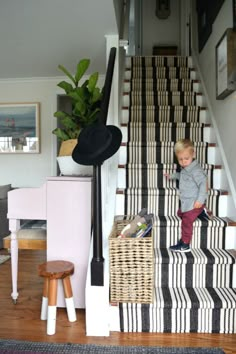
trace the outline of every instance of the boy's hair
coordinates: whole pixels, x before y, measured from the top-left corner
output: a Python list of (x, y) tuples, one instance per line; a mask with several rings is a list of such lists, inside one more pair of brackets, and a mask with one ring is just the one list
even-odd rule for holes
[(194, 151), (194, 145), (192, 141), (188, 139), (182, 139), (177, 141), (174, 147), (174, 151), (176, 155), (177, 153), (186, 149), (189, 148), (193, 151), (192, 152)]

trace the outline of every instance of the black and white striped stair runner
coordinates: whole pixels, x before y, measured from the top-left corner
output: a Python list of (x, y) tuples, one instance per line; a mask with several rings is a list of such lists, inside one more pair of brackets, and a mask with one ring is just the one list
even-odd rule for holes
[[(204, 140), (204, 125), (201, 119), (201, 113), (205, 108), (197, 105), (197, 93), (194, 89), (193, 69), (190, 65), (191, 59), (184, 57), (131, 57), (130, 64), (129, 122), (128, 126), (127, 163), (125, 167), (126, 185), (124, 192), (124, 209), (126, 215), (135, 216), (141, 208), (145, 207), (155, 215), (153, 230), (155, 279), (154, 300), (152, 304), (120, 303), (119, 306), (121, 331), (130, 332), (171, 332), (236, 333), (236, 291), (233, 287), (233, 273), (235, 266), (235, 258), (231, 250), (225, 250), (227, 221), (218, 216), (221, 191), (214, 189), (213, 177), (216, 166), (209, 164), (208, 155), (210, 144)], [(195, 221), (190, 253), (171, 253), (169, 246), (175, 244), (181, 236), (181, 221), (176, 214), (179, 206), (178, 184), (163, 177), (164, 172), (171, 174), (179, 169), (174, 153), (174, 143), (181, 138), (189, 138), (194, 141), (196, 157), (208, 175), (209, 190), (207, 203), (214, 216), (211, 221), (200, 217)]]

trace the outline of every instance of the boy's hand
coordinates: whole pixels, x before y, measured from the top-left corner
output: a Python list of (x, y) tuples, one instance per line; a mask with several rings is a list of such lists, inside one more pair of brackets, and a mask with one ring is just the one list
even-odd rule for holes
[(203, 204), (197, 201), (194, 203), (194, 209), (197, 208), (197, 209), (202, 207), (203, 205)]
[(168, 179), (170, 179), (170, 174), (164, 172), (163, 175)]

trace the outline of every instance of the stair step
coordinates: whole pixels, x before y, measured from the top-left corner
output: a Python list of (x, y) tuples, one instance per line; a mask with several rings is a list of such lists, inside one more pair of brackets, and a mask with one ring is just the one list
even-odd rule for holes
[(147, 107), (139, 106), (132, 106), (130, 107), (123, 105), (122, 112), (122, 123), (126, 123), (130, 121), (136, 121), (141, 122), (143, 119), (147, 122), (190, 122), (188, 123), (197, 122), (204, 123), (209, 122), (209, 114), (208, 110), (204, 107), (196, 106), (192, 107), (184, 106), (145, 106)]
[[(132, 187), (128, 188), (117, 188), (117, 194), (136, 193), (137, 195), (141, 195), (141, 193), (149, 195), (162, 196), (169, 196), (167, 195), (173, 196), (177, 196), (179, 193), (177, 188), (175, 187), (164, 187), (155, 188), (149, 187), (147, 188), (143, 187), (137, 188)], [(208, 189), (208, 193), (210, 196), (213, 195), (229, 195), (229, 192), (226, 190), (222, 190)]]
[(155, 307), (164, 308), (178, 308), (185, 309), (183, 308), (221, 309), (227, 309), (232, 308), (236, 309), (236, 289), (228, 288), (221, 289), (221, 288), (169, 288), (162, 288), (156, 287), (155, 292), (155, 298), (154, 305)]
[[(171, 196), (168, 201), (168, 197), (162, 196), (157, 199), (157, 195), (149, 193), (142, 195), (141, 192), (131, 193), (124, 193), (123, 189), (118, 189), (116, 193), (116, 208), (115, 213), (118, 215), (136, 215), (143, 206), (148, 207), (150, 212), (154, 212), (161, 216), (171, 215), (172, 216), (177, 213), (179, 205), (179, 200), (178, 196)], [(231, 196), (228, 194), (221, 193), (213, 195), (209, 195), (207, 201), (207, 207), (212, 211), (213, 215), (216, 215), (220, 217), (227, 217), (228, 205), (231, 200)], [(127, 200), (129, 196), (129, 201)]]
[[(146, 158), (144, 153), (144, 157), (143, 159), (140, 152), (137, 153), (137, 157), (132, 159), (132, 155), (130, 155), (130, 152), (126, 150), (128, 145), (125, 141), (124, 143), (121, 143), (121, 145), (119, 153), (119, 159), (118, 163), (120, 164), (135, 163), (141, 164), (139, 163), (152, 163), (150, 164), (157, 163), (176, 163), (176, 160), (173, 154), (168, 154), (168, 158), (165, 162), (163, 158), (161, 161), (156, 161), (158, 160), (154, 158), (155, 155), (153, 156), (149, 154), (154, 153), (150, 149), (149, 153), (148, 158)], [(222, 163), (219, 154), (219, 148), (216, 146), (210, 146), (208, 145), (207, 151), (203, 160), (199, 155), (199, 163), (205, 163), (215, 165)], [(173, 153), (173, 149), (172, 152)]]
[[(157, 111), (162, 109), (165, 110), (170, 110), (168, 111), (175, 110), (189, 110), (193, 111), (194, 108), (193, 107), (185, 106), (167, 106), (169, 107), (163, 106), (159, 106), (157, 107), (153, 105), (145, 106), (145, 107), (140, 105), (132, 106), (133, 107), (125, 106), (126, 105), (122, 106), (122, 110), (131, 110), (129, 109), (135, 110), (133, 109), (145, 111), (146, 110), (152, 110)], [(197, 107), (194, 109), (201, 111), (207, 111), (207, 108), (205, 107)], [(177, 121), (175, 122), (184, 122), (181, 120)], [(192, 122), (190, 121), (189, 121), (190, 123)]]
[(128, 117), (130, 122), (136, 121), (141, 123), (143, 120), (148, 123), (155, 122), (164, 122), (162, 123), (174, 122), (179, 123), (177, 122), (192, 123), (196, 122), (205, 123), (207, 118), (206, 115), (207, 110), (203, 107), (197, 106), (166, 106), (168, 105), (160, 106), (149, 105), (147, 106), (135, 105), (129, 106), (128, 102), (125, 104), (123, 104), (123, 111), (127, 110)]
[(157, 126), (161, 128), (162, 127), (171, 128), (185, 127), (190, 128), (195, 127), (204, 128), (213, 126), (209, 123), (193, 122), (195, 123), (185, 122), (146, 122), (148, 123), (142, 122), (134, 122), (130, 121), (132, 122), (122, 123), (121, 122), (121, 127), (125, 127), (130, 128), (137, 126), (140, 127), (152, 126)]
[[(149, 164), (141, 164), (131, 163), (129, 164), (120, 164), (119, 163), (118, 168), (123, 169), (129, 168), (132, 169), (140, 168), (147, 169), (154, 169), (154, 170), (158, 169), (162, 170), (164, 169), (177, 170), (178, 166), (177, 164), (168, 164), (162, 163), (164, 164), (159, 163)], [(222, 166), (220, 165), (201, 164), (201, 165), (204, 169), (222, 169)]]
[(156, 79), (190, 79), (194, 80), (197, 79), (197, 74), (195, 70), (194, 69), (184, 68), (177, 69), (174, 67), (169, 70), (166, 70), (166, 68), (155, 68), (151, 67), (146, 69), (138, 68), (132, 71), (128, 69), (126, 69), (124, 75), (124, 79), (142, 78), (149, 79), (153, 78)]
[[(122, 143), (121, 147), (122, 146), (126, 147), (127, 151), (127, 161), (125, 162), (132, 163), (177, 163), (176, 157), (174, 153), (174, 148), (175, 142), (150, 142), (134, 141), (132, 142)], [(209, 144), (205, 142), (194, 142), (195, 155), (197, 160), (201, 163), (212, 163), (208, 159), (208, 149), (212, 148), (217, 146), (213, 143)]]
[(147, 92), (166, 91), (171, 92), (175, 91), (184, 92), (192, 92), (201, 93), (201, 84), (199, 80), (183, 79), (163, 79), (155, 80), (153, 78), (149, 79), (139, 79), (123, 80), (123, 91), (128, 93), (132, 91), (137, 92), (145, 90)]
[(235, 259), (227, 250), (192, 248), (190, 253), (180, 253), (172, 252), (168, 249), (155, 249), (154, 269), (155, 277), (155, 283), (157, 287), (203, 287), (234, 287), (233, 280), (236, 274)]
[(153, 92), (147, 94), (135, 92), (136, 93), (124, 93), (122, 99), (122, 106), (135, 106), (139, 105), (152, 106), (152, 105), (159, 106), (195, 106), (204, 107), (206, 103), (203, 95), (199, 93), (193, 93), (181, 94), (180, 92), (176, 93), (172, 93), (168, 94), (160, 92), (153, 94)]
[[(121, 319), (119, 330), (122, 332), (131, 332), (170, 333), (223, 333), (228, 334), (235, 333), (234, 319), (236, 314), (236, 309), (227, 309), (223, 310), (213, 309), (187, 309), (183, 310), (179, 309), (174, 310), (172, 309), (155, 309), (151, 308), (149, 312), (145, 307), (139, 308), (138, 306), (135, 312), (133, 304), (129, 305), (125, 304), (119, 310), (118, 315)], [(117, 331), (117, 327), (114, 325), (114, 331)], [(166, 321), (162, 320), (166, 317)]]
[[(135, 188), (142, 187), (144, 183), (148, 181), (150, 188), (171, 187), (176, 187), (178, 183), (174, 180), (168, 179), (164, 176), (164, 172), (170, 174), (172, 174), (180, 170), (177, 164), (131, 164), (124, 165), (118, 164), (118, 187), (124, 190), (127, 186), (131, 186)], [(201, 164), (202, 168), (204, 169), (208, 176), (208, 188), (221, 189), (221, 179), (222, 167), (219, 165)]]
[(163, 66), (168, 65), (173, 66), (178, 64), (182, 66), (194, 67), (193, 66), (193, 61), (191, 57), (175, 56), (144, 56), (146, 57), (140, 56), (134, 56), (136, 57), (131, 56), (127, 56), (125, 60), (125, 64), (126, 68), (130, 68), (135, 64), (137, 65), (144, 64), (144, 60), (146, 64), (152, 63), (156, 63)]
[[(227, 218), (221, 217), (213, 216), (212, 220), (209, 220), (197, 218), (193, 225), (193, 236), (191, 244), (191, 249), (218, 249), (216, 248), (229, 250), (235, 258), (236, 256), (236, 252), (231, 250), (235, 248), (236, 240), (236, 233), (235, 222)], [(155, 248), (168, 248), (172, 245), (178, 243), (181, 233), (181, 222), (180, 218), (174, 215), (163, 216), (155, 215), (154, 218), (152, 233)], [(116, 220), (123, 220), (125, 215), (125, 220), (132, 220), (135, 214), (132, 216), (127, 215), (125, 212), (119, 215), (117, 213)], [(234, 280), (236, 282), (235, 277)]]
[(187, 333), (191, 332), (206, 333), (235, 333), (236, 329), (235, 326), (236, 310), (235, 306), (236, 298), (236, 293), (234, 289), (220, 288), (163, 288), (155, 287), (155, 303), (150, 305), (125, 303), (119, 305), (119, 312), (121, 320), (120, 327), (122, 332), (134, 332), (138, 331), (145, 332), (158, 332)]
[[(168, 86), (171, 85), (172, 82), (173, 86), (176, 82), (179, 83), (185, 82), (186, 83), (200, 83), (200, 80), (198, 79), (160, 79), (157, 81), (161, 83), (159, 84), (165, 84), (165, 82)], [(146, 82), (149, 83), (153, 83), (156, 81), (152, 78), (143, 80), (142, 78), (140, 79), (130, 79), (132, 80), (126, 79), (124, 78), (123, 82), (126, 83), (136, 82), (137, 83), (142, 83)], [(177, 89), (176, 91), (178, 91)], [(184, 89), (183, 91), (185, 91)]]
[[(179, 192), (177, 188), (148, 188), (143, 187), (139, 188), (128, 188), (121, 190), (120, 189), (117, 191), (117, 195), (123, 195), (123, 200), (126, 205), (127, 214), (138, 214), (137, 206), (142, 205), (143, 207), (147, 207), (151, 213), (153, 209), (160, 216), (172, 215), (176, 215), (179, 208)], [(221, 197), (225, 197), (229, 195), (228, 191), (209, 189), (206, 204), (211, 211), (212, 211), (213, 215), (219, 215), (219, 203)]]
[(146, 122), (132, 122), (121, 125), (122, 137), (123, 142), (138, 140), (143, 141), (176, 141), (180, 139), (187, 138), (191, 139), (193, 141), (202, 141), (209, 142), (214, 141), (214, 131), (210, 124), (206, 124), (197, 122), (196, 123), (164, 122)]
[[(154, 256), (155, 264), (172, 264), (177, 265), (182, 264), (193, 265), (191, 264), (204, 265), (223, 264), (227, 265), (236, 264), (236, 258), (229, 251), (222, 249), (214, 248), (216, 249), (192, 248), (190, 253), (181, 253), (173, 252), (166, 248), (154, 248)], [(200, 275), (196, 273), (197, 277)]]

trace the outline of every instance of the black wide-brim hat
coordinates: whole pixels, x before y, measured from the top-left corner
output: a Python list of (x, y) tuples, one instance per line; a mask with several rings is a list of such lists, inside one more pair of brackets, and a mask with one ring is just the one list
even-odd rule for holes
[(79, 164), (86, 165), (99, 165), (112, 156), (117, 152), (121, 144), (122, 137), (122, 133), (118, 127), (111, 125), (105, 125), (100, 122), (97, 122), (83, 129), (79, 135), (77, 144), (72, 152), (72, 156), (73, 160)]

